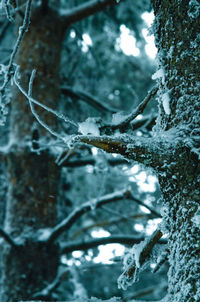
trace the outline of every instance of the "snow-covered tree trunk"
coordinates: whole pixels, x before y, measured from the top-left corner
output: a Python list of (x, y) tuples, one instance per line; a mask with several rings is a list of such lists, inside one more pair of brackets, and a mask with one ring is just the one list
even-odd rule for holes
[(152, 1), (155, 14), (154, 30), (156, 41), (156, 45), (158, 49), (159, 69), (155, 76), (158, 80), (159, 84), (159, 117), (157, 121), (156, 131), (162, 133), (171, 144), (172, 148), (170, 157), (163, 161), (163, 165), (157, 168), (159, 177), (160, 184), (163, 195), (163, 212), (165, 225), (169, 232), (169, 261), (170, 267), (168, 275), (169, 281), (168, 297), (167, 301), (173, 302), (200, 301), (200, 218), (199, 214), (200, 208), (200, 164), (199, 160), (200, 156), (200, 134), (199, 65), (200, 54), (199, 50), (200, 34), (199, 30), (200, 6), (199, 1), (191, 0), (177, 0), (173, 1)]
[[(38, 124), (34, 127), (34, 117), (31, 111), (28, 101), (17, 88), (14, 87), (11, 116), (10, 142), (11, 144), (7, 161), (8, 165), (9, 185), (5, 226), (6, 231), (22, 246), (16, 248), (5, 245), (3, 257), (3, 266), (2, 270), (3, 278), (3, 291), (1, 301), (14, 301), (31, 298), (31, 294), (43, 288), (46, 284), (54, 279), (56, 275), (59, 258), (56, 244), (49, 246), (37, 242), (37, 235), (36, 231), (40, 228), (47, 228), (55, 225), (57, 217), (56, 198), (57, 200), (57, 190), (59, 179), (59, 171), (54, 159), (48, 149), (49, 148), (36, 152), (39, 147), (43, 148), (48, 141), (49, 133)], [(41, 10), (33, 9), (31, 19), (31, 26), (28, 32), (24, 37), (17, 56), (17, 63), (20, 67), (20, 84), (27, 91), (30, 77), (32, 70), (36, 68), (36, 76), (33, 85), (33, 97), (43, 104), (55, 109), (58, 103), (60, 90), (59, 71), (59, 67), (61, 51), (61, 46), (63, 37), (57, 14), (49, 9), (45, 13)], [(35, 110), (43, 121), (53, 129), (56, 129), (56, 121), (55, 117), (39, 107), (35, 105)], [(44, 146), (37, 142), (42, 137)], [(18, 25), (15, 31), (18, 31)]]

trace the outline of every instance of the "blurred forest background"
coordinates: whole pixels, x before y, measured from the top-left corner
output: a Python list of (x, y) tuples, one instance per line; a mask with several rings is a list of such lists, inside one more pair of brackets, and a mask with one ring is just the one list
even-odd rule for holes
[[(118, 289), (117, 280), (122, 271), (123, 261), (124, 256), (134, 243), (138, 243), (147, 236), (151, 235), (161, 221), (160, 211), (162, 198), (160, 194), (158, 182), (156, 176), (152, 171), (137, 163), (127, 161), (118, 155), (106, 153), (96, 148), (82, 145), (68, 152), (65, 146), (50, 137), (37, 136), (37, 123), (35, 120), (31, 125), (32, 152), (38, 154), (50, 145), (55, 156), (55, 161), (60, 173), (59, 184), (57, 194), (57, 219), (59, 223), (88, 201), (90, 206), (87, 210), (76, 217), (70, 227), (59, 236), (59, 243), (62, 251), (59, 257), (59, 278), (52, 280), (51, 298), (67, 301), (93, 297), (101, 299), (108, 299), (114, 296), (121, 297), (123, 301), (139, 300), (143, 299), (147, 301), (158, 300), (165, 296), (167, 288), (167, 262), (155, 273), (151, 273), (156, 265), (156, 258), (164, 248), (165, 244), (158, 244), (154, 249), (152, 257), (140, 275), (139, 281), (125, 291)], [(62, 54), (60, 68), (60, 85), (61, 93), (60, 98), (57, 102), (57, 110), (77, 123), (84, 122), (88, 117), (109, 122), (114, 122), (133, 111), (145, 97), (154, 84), (152, 76), (156, 69), (156, 52), (150, 25), (154, 18), (149, 0), (126, 0), (118, 5), (109, 7), (70, 26), (66, 31), (62, 47)], [(3, 81), (3, 66), (8, 63), (15, 41), (15, 23), (8, 20), (3, 7), (0, 14), (0, 57), (2, 81)], [(151, 137), (157, 114), (157, 103), (155, 98), (149, 102), (144, 111), (134, 120), (127, 132), (138, 136)], [(0, 131), (0, 140), (1, 150), (5, 149), (12, 137), (12, 132), (10, 128), (11, 97), (8, 93), (6, 105), (1, 105), (2, 115)], [(0, 160), (0, 225), (4, 228), (7, 203), (7, 196), (8, 182), (6, 170), (6, 160)], [(71, 9), (85, 2), (80, 0), (61, 0), (59, 8), (60, 12)], [(60, 133), (72, 134), (78, 130), (70, 124), (59, 120), (58, 128)], [(103, 198), (112, 199), (115, 195), (120, 197), (99, 206), (98, 204)], [(49, 1), (53, 9), (58, 9), (56, 1)], [(88, 121), (85, 128), (88, 133)], [(34, 143), (40, 146), (34, 149)], [(24, 185), (17, 182), (16, 186)], [(39, 5), (40, 1), (34, 1)]]

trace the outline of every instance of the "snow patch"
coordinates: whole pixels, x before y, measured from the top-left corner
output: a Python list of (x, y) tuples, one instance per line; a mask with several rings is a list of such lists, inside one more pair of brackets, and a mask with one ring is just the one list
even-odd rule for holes
[(78, 123), (79, 128), (78, 129), (78, 130), (81, 134), (86, 135), (90, 134), (92, 135), (99, 136), (100, 134), (100, 132), (96, 122), (96, 119), (94, 118), (87, 118), (86, 121), (82, 122), (83, 123)]
[(161, 78), (162, 84), (164, 84), (165, 78), (164, 71), (162, 68), (158, 70), (152, 75), (152, 79), (155, 80)]
[(162, 102), (164, 110), (167, 115), (170, 115), (171, 111), (170, 106), (170, 98), (168, 92), (167, 92), (163, 94), (162, 97)]

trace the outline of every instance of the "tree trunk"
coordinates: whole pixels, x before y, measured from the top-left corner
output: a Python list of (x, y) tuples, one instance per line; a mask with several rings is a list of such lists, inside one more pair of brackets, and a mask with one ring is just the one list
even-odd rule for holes
[(199, 67), (197, 63), (199, 60), (199, 25), (200, 5), (198, 1), (191, 1), (187, 0), (177, 1), (160, 1), (154, 0), (153, 4), (155, 15), (154, 29), (156, 37), (156, 45), (158, 49), (159, 68), (160, 70), (157, 75), (160, 77), (159, 84), (160, 97), (159, 98), (159, 106), (160, 116), (157, 122), (157, 131), (162, 131), (170, 141), (173, 136), (173, 149), (170, 156), (159, 170), (159, 179), (164, 201), (163, 210), (165, 225), (169, 232), (169, 251), (170, 249), (169, 261), (170, 267), (168, 275), (169, 281), (168, 297), (167, 301), (174, 302), (196, 302), (200, 301), (200, 228), (198, 219), (200, 188), (199, 138), (200, 132), (200, 113), (199, 90)]
[[(3, 252), (2, 285), (3, 291), (1, 301), (5, 302), (30, 299), (33, 293), (45, 287), (47, 283), (51, 281), (55, 278), (57, 271), (59, 258), (57, 245), (47, 246), (37, 242), (37, 230), (41, 228), (48, 228), (55, 225), (57, 220), (57, 210), (56, 206), (57, 190), (59, 179), (59, 171), (54, 159), (48, 149), (42, 151), (38, 151), (40, 146), (37, 140), (42, 138), (45, 145), (50, 137), (47, 131), (36, 123), (34, 124), (34, 117), (32, 113), (27, 99), (16, 89), (13, 89), (13, 96), (11, 116), (11, 126), (10, 133), (11, 147), (8, 159), (8, 169), (9, 185), (5, 228), (21, 246), (16, 249), (5, 244)], [(49, 9), (44, 13), (40, 10), (32, 9), (31, 24), (28, 32), (24, 37), (17, 58), (17, 63), (20, 67), (20, 82), (23, 88), (27, 91), (28, 84), (32, 69), (36, 69), (36, 76), (33, 86), (33, 97), (42, 103), (52, 108), (56, 108), (59, 100), (60, 89), (59, 72), (59, 67), (63, 34), (57, 14)], [(36, 111), (44, 122), (55, 130), (57, 122), (55, 117), (39, 107), (34, 106)], [(34, 141), (31, 146), (32, 139)]]

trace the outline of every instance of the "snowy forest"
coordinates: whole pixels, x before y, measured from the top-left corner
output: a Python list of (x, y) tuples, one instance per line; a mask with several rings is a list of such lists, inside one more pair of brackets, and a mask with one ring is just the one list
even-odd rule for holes
[(200, 59), (200, 0), (0, 0), (0, 302), (26, 301), (129, 302), (161, 301), (166, 302), (200, 302), (200, 88), (199, 73)]

